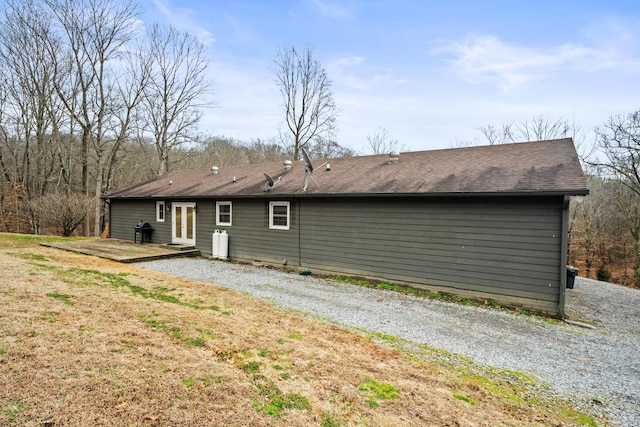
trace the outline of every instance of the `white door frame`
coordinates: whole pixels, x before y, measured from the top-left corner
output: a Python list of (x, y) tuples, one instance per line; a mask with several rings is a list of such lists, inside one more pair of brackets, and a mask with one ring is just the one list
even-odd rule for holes
[[(172, 243), (179, 244), (184, 244), (195, 245), (196, 241), (196, 202), (172, 202)], [(188, 224), (189, 213), (189, 207), (191, 210), (191, 224)], [(177, 223), (178, 215), (180, 218), (180, 224)]]

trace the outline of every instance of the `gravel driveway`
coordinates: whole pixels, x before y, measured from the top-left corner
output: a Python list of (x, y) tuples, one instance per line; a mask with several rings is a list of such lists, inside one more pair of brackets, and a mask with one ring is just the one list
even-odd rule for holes
[(575, 290), (567, 290), (567, 312), (572, 319), (585, 320), (597, 326), (595, 330), (569, 325), (553, 325), (535, 317), (522, 316), (495, 310), (424, 299), (389, 291), (376, 290), (263, 268), (197, 258), (182, 258), (139, 263), (141, 267), (219, 285), (273, 301), (277, 305), (330, 319), (343, 325), (396, 336), (415, 342), (472, 358), (478, 364), (520, 371), (547, 383), (553, 392), (563, 396), (580, 408), (609, 417), (615, 426), (640, 426), (640, 291), (577, 277)]

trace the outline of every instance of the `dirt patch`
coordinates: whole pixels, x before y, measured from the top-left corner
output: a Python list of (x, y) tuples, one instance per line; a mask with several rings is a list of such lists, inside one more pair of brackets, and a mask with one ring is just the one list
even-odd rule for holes
[(422, 425), (454, 426), (541, 425), (577, 425), (590, 421), (561, 403), (552, 403), (525, 386), (528, 380), (514, 376), (477, 377), (467, 366), (425, 362), (397, 350), (383, 346), (332, 325), (271, 306), (243, 294), (102, 259), (38, 246), (37, 241), (0, 234), (0, 267), (3, 271), (0, 287), (0, 425), (40, 426), (85, 425), (195, 425), (310, 426), (368, 425), (383, 426)]

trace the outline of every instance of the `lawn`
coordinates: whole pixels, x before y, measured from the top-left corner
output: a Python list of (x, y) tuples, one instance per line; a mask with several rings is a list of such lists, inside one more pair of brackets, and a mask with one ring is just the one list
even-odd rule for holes
[[(39, 238), (0, 233), (0, 425), (17, 426), (235, 426), (347, 426), (351, 425), (390, 426), (421, 425), (450, 426), (595, 425), (592, 420), (544, 391), (544, 386), (524, 375), (479, 367), (467, 360), (450, 355), (438, 361), (422, 355), (438, 353), (433, 349), (403, 344), (393, 338), (353, 332), (297, 312), (283, 310), (249, 296), (223, 288), (145, 270), (133, 266), (39, 246)], [(376, 342), (376, 338), (384, 338), (385, 344)]]

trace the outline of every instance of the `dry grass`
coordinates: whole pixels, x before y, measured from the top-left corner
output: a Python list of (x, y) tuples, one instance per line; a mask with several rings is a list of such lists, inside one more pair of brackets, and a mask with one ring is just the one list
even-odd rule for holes
[(465, 367), (420, 361), (338, 327), (288, 311), (281, 310), (240, 293), (92, 257), (41, 247), (32, 239), (0, 234), (0, 379), (0, 425), (33, 426), (177, 426), (181, 425), (324, 426), (368, 425), (373, 426), (430, 425), (441, 426), (556, 425), (579, 425), (580, 416), (565, 405), (544, 403), (515, 380), (497, 376), (491, 380), (474, 378)]

